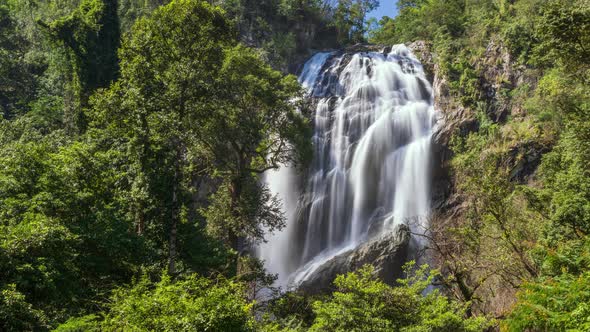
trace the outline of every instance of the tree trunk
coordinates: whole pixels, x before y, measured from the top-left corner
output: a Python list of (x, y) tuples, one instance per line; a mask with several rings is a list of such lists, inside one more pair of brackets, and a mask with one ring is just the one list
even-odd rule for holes
[[(146, 114), (140, 115), (141, 129), (139, 132), (138, 141), (138, 151), (136, 152), (138, 161), (139, 161), (141, 181), (149, 193), (149, 181), (146, 175), (147, 169), (150, 167), (148, 162), (149, 144), (149, 126), (147, 121)], [(135, 214), (136, 230), (137, 235), (143, 235), (145, 228), (145, 213), (146, 203), (142, 196), (135, 203), (136, 209), (137, 209)], [(137, 177), (134, 181), (138, 181)]]
[(176, 266), (175, 264), (176, 254), (177, 248), (176, 250), (177, 232), (177, 222), (175, 217), (173, 217), (171, 221), (171, 225), (169, 239), (169, 259), (168, 272), (172, 275), (176, 273)]
[(173, 186), (173, 205), (171, 219), (169, 238), (169, 261), (168, 270), (169, 274), (173, 275), (176, 271), (175, 266), (175, 262), (177, 251), (176, 245), (177, 239), (177, 221), (176, 208), (175, 208), (177, 201), (176, 185), (177, 186), (176, 182)]
[(178, 190), (180, 179), (180, 168), (179, 164), (181, 156), (180, 148), (178, 148), (177, 153), (177, 157), (175, 161), (173, 182), (172, 193), (172, 203), (170, 224), (169, 243), (169, 258), (168, 273), (172, 275), (176, 274), (176, 267), (175, 263), (177, 254), (177, 229), (179, 213)]
[[(240, 217), (238, 209), (242, 189), (241, 186), (241, 182), (239, 178), (234, 178), (231, 183), (230, 187), (231, 203), (231, 212), (234, 218), (239, 219)], [(230, 247), (236, 251), (239, 256), (243, 248), (241, 244), (240, 238), (237, 234), (237, 230), (230, 227), (228, 237)]]
[(140, 207), (137, 212), (136, 215), (136, 234), (140, 236), (142, 236), (145, 230), (145, 216), (143, 212), (141, 207)]

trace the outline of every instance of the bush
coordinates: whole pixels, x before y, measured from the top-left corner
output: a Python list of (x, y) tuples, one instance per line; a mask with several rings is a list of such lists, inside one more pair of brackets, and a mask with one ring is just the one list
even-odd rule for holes
[(115, 291), (112, 297), (108, 312), (104, 314), (104, 320), (96, 320), (91, 316), (72, 319), (59, 327), (63, 331), (75, 331), (82, 328), (91, 330), (96, 329), (103, 331), (252, 331), (254, 326), (253, 318), (250, 313), (252, 304), (245, 301), (245, 296), (243, 286), (233, 282), (222, 280), (214, 281), (193, 275), (174, 282), (165, 272), (158, 283), (152, 283), (146, 275), (131, 288), (121, 288)]
[[(437, 275), (436, 271), (428, 273), (428, 266), (422, 266), (411, 273), (407, 279), (399, 280), (400, 285), (396, 287), (388, 286), (374, 277), (374, 267), (366, 266), (355, 272), (338, 276), (334, 283), (338, 290), (328, 299), (324, 301), (317, 301), (312, 305), (316, 318), (310, 331), (454, 331), (483, 331), (489, 324), (485, 318), (465, 317), (466, 307), (448, 299), (436, 289), (431, 289), (432, 282)], [(412, 270), (413, 262), (406, 266), (407, 273)]]

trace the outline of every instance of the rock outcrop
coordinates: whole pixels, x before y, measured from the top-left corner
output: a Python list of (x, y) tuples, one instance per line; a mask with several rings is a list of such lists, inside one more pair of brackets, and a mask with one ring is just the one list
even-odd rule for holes
[[(450, 85), (447, 77), (441, 73), (441, 69), (436, 62), (429, 43), (422, 41), (416, 41), (407, 46), (416, 56), (422, 64), (429, 80), (432, 82), (435, 109), (440, 112), (441, 117), (434, 138), (436, 144), (441, 153), (445, 152), (447, 146), (453, 133), (458, 130), (462, 135), (477, 130), (478, 126), (473, 112), (466, 108), (453, 98), (451, 94)], [(441, 156), (446, 159), (451, 156)]]
[(298, 288), (303, 291), (309, 294), (316, 294), (331, 291), (333, 290), (333, 282), (337, 275), (357, 270), (365, 264), (370, 264), (374, 266), (376, 276), (388, 284), (394, 284), (396, 280), (402, 276), (402, 267), (406, 260), (411, 237), (409, 228), (405, 225), (398, 225), (389, 233), (373, 239), (365, 243), (354, 249), (334, 257), (315, 270), (312, 275), (305, 280)]
[[(440, 117), (433, 139), (433, 175), (432, 196), (433, 208), (441, 213), (453, 208), (453, 187), (449, 164), (452, 157), (450, 146), (451, 137), (456, 134), (461, 137), (467, 137), (469, 133), (478, 131), (479, 125), (475, 110), (471, 107), (465, 106), (451, 91), (449, 78), (443, 73), (436, 61), (429, 42), (417, 41), (407, 45), (421, 62), (428, 77), (432, 81), (434, 100), (434, 106)], [(478, 76), (477, 86), (479, 93), (479, 99), (485, 102), (487, 115), (493, 122), (504, 123), (509, 116), (516, 118), (524, 115), (524, 111), (505, 94), (517, 86), (535, 87), (537, 83), (535, 77), (521, 65), (516, 65), (505, 46), (493, 39), (487, 46), (483, 57), (473, 64)], [(547, 146), (533, 142), (529, 142), (512, 148), (508, 157), (513, 166), (511, 180), (519, 182), (526, 182), (529, 177), (533, 175), (540, 162), (542, 154), (549, 150)]]
[(525, 183), (533, 176), (541, 162), (543, 155), (551, 150), (550, 147), (539, 142), (533, 141), (532, 140), (523, 142), (511, 148), (508, 154), (507, 162), (512, 165), (513, 165), (510, 174), (510, 180), (519, 183)]

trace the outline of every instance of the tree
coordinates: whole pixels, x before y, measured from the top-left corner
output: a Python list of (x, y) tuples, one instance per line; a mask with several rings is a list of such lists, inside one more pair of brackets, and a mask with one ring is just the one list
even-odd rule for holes
[(119, 12), (121, 31), (124, 33), (129, 32), (136, 21), (137, 20), (142, 17), (150, 14), (156, 9), (160, 6), (167, 4), (171, 1), (169, 0), (118, 0), (119, 4)]
[(119, 22), (117, 12), (117, 0), (82, 0), (78, 8), (70, 14), (50, 23), (39, 21), (40, 25), (47, 30), (52, 39), (59, 45), (65, 48), (68, 61), (71, 67), (66, 69), (69, 79), (69, 94), (66, 98), (65, 122), (70, 132), (74, 133), (84, 131), (87, 123), (82, 109), (88, 106), (89, 97), (96, 89), (108, 87), (112, 81), (116, 79), (118, 74), (118, 63), (117, 50), (119, 46), (120, 38)]
[(458, 0), (435, 0), (431, 1), (417, 0), (405, 0), (397, 2), (398, 14), (395, 18), (385, 19), (380, 22), (381, 27), (371, 32), (372, 42), (388, 44), (409, 42), (419, 40), (434, 41), (444, 36), (459, 37), (463, 31), (465, 6), (467, 2)]
[(268, 170), (278, 168), (283, 164), (300, 162), (309, 158), (309, 140), (310, 132), (306, 121), (296, 112), (293, 100), (300, 93), (300, 88), (294, 76), (285, 76), (267, 66), (256, 52), (241, 46), (227, 50), (225, 61), (218, 77), (220, 82), (219, 93), (212, 105), (213, 114), (196, 120), (201, 129), (196, 138), (199, 149), (213, 161), (210, 173), (221, 177), (223, 183), (220, 189), (213, 198), (213, 205), (205, 213), (211, 226), (222, 229), (226, 232), (225, 236), (234, 250), (241, 251), (244, 246), (238, 243), (239, 236), (261, 241), (264, 234), (262, 226), (269, 231), (282, 227), (284, 220), (280, 208), (280, 204), (258, 180), (258, 176)]
[(13, 331), (38, 330), (47, 328), (46, 318), (40, 310), (33, 309), (32, 305), (25, 300), (25, 296), (16, 290), (14, 285), (9, 285), (5, 288), (0, 288), (0, 327), (4, 331)]
[(133, 165), (130, 170), (132, 193), (132, 212), (138, 233), (149, 232), (163, 244), (161, 234), (167, 234), (168, 271), (175, 274), (179, 223), (197, 224), (197, 213), (184, 213), (201, 207), (190, 203), (195, 178), (206, 179), (216, 191), (212, 206), (205, 215), (211, 224), (221, 227), (224, 238), (233, 249), (238, 250), (238, 237), (249, 235), (261, 237), (260, 226), (280, 227), (282, 217), (268, 190), (261, 186), (256, 175), (299, 157), (291, 147), (306, 146), (306, 122), (296, 113), (293, 99), (300, 89), (293, 76), (286, 77), (270, 68), (255, 51), (238, 45), (234, 31), (221, 10), (204, 2), (192, 0), (178, 0), (159, 8), (149, 18), (140, 19), (123, 43), (121, 51), (121, 78), (115, 85), (93, 98), (95, 126), (112, 130), (112, 135), (124, 138)]
[(575, 71), (581, 69), (588, 69), (590, 62), (590, 10), (587, 2), (582, 0), (570, 0), (565, 2), (561, 1), (548, 1), (542, 8), (542, 14), (537, 27), (537, 36), (540, 40), (540, 44), (538, 47), (538, 55), (549, 63), (553, 63), (556, 58), (566, 65), (570, 71)]
[[(559, 58), (559, 64), (554, 69), (547, 71), (541, 80), (532, 104), (542, 110), (545, 117), (548, 113), (558, 119), (564, 128), (552, 151), (543, 157), (539, 174), (544, 186), (536, 192), (537, 208), (545, 214), (543, 231), (540, 237), (542, 246), (534, 252), (541, 267), (539, 277), (526, 282), (518, 294), (518, 301), (504, 324), (506, 331), (517, 331), (530, 329), (543, 330), (590, 330), (590, 290), (588, 289), (590, 274), (590, 176), (588, 168), (590, 161), (590, 127), (587, 120), (590, 114), (588, 99), (588, 62), (582, 56), (584, 49), (579, 42), (585, 37), (577, 36), (577, 29), (554, 32), (556, 36), (543, 34), (571, 19), (581, 20), (580, 14), (585, 11), (576, 6), (560, 8), (549, 2), (541, 20), (548, 20), (542, 24), (540, 51), (547, 50), (547, 46), (561, 39), (564, 44), (563, 50), (553, 50), (552, 54)], [(585, 25), (579, 21), (579, 33), (585, 29)], [(575, 13), (568, 15), (567, 10)]]
[[(452, 162), (456, 191), (466, 203), (459, 213), (440, 218), (433, 219), (427, 236), (431, 240), (427, 246), (433, 251), (443, 276), (440, 280), (458, 300), (469, 303), (469, 314), (484, 311), (493, 306), (499, 316), (510, 308), (510, 295), (514, 295), (525, 278), (536, 278), (539, 273), (539, 267), (533, 252), (543, 225), (543, 214), (528, 200), (532, 195), (529, 189), (511, 181), (514, 160), (510, 158), (510, 151), (519, 151), (520, 149), (508, 134), (509, 130), (500, 130), (499, 126), (491, 122), (485, 114), (481, 113), (479, 133), (470, 133), (467, 138), (457, 138), (452, 144), (455, 155)], [(495, 299), (504, 299), (500, 304), (494, 303)]]
[(140, 331), (254, 331), (254, 319), (250, 312), (252, 304), (244, 301), (244, 289), (240, 284), (222, 279), (215, 281), (192, 275), (173, 282), (168, 274), (163, 274), (159, 282), (153, 283), (144, 275), (136, 284), (129, 288), (120, 288), (114, 292), (107, 312), (102, 320), (95, 316), (88, 316), (80, 318), (75, 318), (58, 327), (57, 331), (77, 331), (81, 330), (112, 331), (130, 330)]
[[(186, 205), (188, 172), (190, 167), (196, 164), (196, 160), (188, 153), (189, 146), (200, 129), (194, 120), (208, 113), (206, 100), (214, 89), (216, 77), (221, 67), (224, 56), (223, 49), (235, 42), (231, 26), (224, 17), (221, 10), (201, 1), (179, 0), (157, 9), (149, 18), (140, 18), (123, 43), (120, 53), (121, 59), (121, 80), (93, 99), (95, 126), (110, 128), (124, 139), (133, 164), (130, 175), (134, 201), (132, 207), (138, 233), (153, 231), (155, 237), (167, 242), (169, 273), (176, 273), (177, 239), (177, 230), (182, 217), (182, 207)], [(165, 233), (169, 234), (166, 241), (160, 236)]]
[(335, 8), (333, 25), (334, 24), (338, 31), (338, 41), (342, 44), (364, 42), (366, 31), (365, 20), (367, 14), (379, 6), (379, 0), (340, 0)]
[(526, 282), (518, 294), (518, 301), (503, 325), (506, 331), (540, 330), (575, 330), (584, 331), (590, 329), (590, 262), (590, 242), (587, 238), (583, 240), (569, 241), (562, 245), (556, 250), (548, 253), (546, 257), (544, 275), (539, 279)]
[[(417, 269), (405, 279), (399, 280), (400, 285), (396, 287), (389, 286), (373, 277), (373, 268), (367, 265), (356, 272), (338, 276), (334, 283), (338, 290), (328, 299), (324, 301), (317, 301), (312, 305), (316, 317), (310, 331), (453, 331), (484, 331), (488, 324), (484, 318), (464, 318), (465, 308), (456, 302), (449, 301), (435, 289), (423, 295), (436, 276), (436, 272), (428, 273), (426, 265)], [(409, 263), (406, 267), (407, 273), (411, 271), (413, 263)]]
[(98, 298), (114, 285), (131, 281), (132, 275), (151, 253), (147, 245), (131, 232), (118, 195), (120, 177), (112, 163), (118, 157), (114, 151), (100, 151), (98, 142), (80, 142), (72, 143), (62, 135), (56, 134), (44, 136), (35, 130), (27, 117), (20, 117), (12, 122), (4, 121), (0, 123), (1, 132), (0, 139), (0, 160), (3, 166), (0, 172), (0, 219), (0, 288), (12, 285), (36, 311), (43, 311), (45, 325), (51, 326), (72, 314), (78, 314), (94, 307)]
[(29, 41), (18, 31), (17, 24), (11, 14), (8, 7), (4, 4), (0, 4), (0, 111), (2, 118), (11, 119), (27, 110), (29, 104), (35, 97), (36, 82), (34, 73), (35, 67), (25, 61), (26, 50), (29, 45)]

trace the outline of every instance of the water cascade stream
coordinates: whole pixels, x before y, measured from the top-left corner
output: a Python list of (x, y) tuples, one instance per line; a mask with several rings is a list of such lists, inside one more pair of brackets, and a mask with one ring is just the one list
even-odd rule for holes
[(318, 53), (305, 64), (299, 79), (317, 106), (313, 115), (314, 135), (314, 159), (305, 181), (298, 179), (292, 169), (285, 167), (268, 175), (266, 180), (272, 190), (282, 198), (288, 220), (287, 228), (272, 236), (259, 249), (259, 255), (263, 259), (269, 272), (278, 274), (280, 285), (297, 284), (305, 280), (320, 266), (336, 255), (356, 247), (371, 237), (391, 231), (396, 224), (409, 222), (413, 232), (423, 231), (430, 206), (431, 139), (436, 119), (431, 85), (426, 78), (420, 63), (405, 45), (397, 45), (386, 51), (350, 53), (344, 52)]

